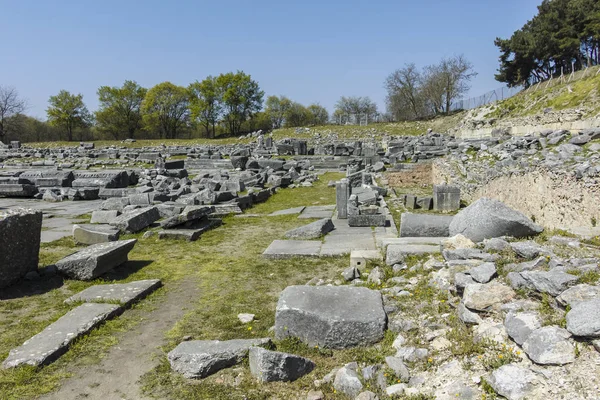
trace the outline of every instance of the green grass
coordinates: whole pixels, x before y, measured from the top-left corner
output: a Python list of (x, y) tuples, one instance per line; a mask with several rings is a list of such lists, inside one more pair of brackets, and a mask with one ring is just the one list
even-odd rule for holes
[(569, 82), (560, 83), (558, 79), (554, 79), (546, 89), (548, 82), (543, 82), (539, 87), (532, 87), (506, 100), (498, 102), (492, 107), (492, 111), (485, 117), (490, 118), (506, 118), (527, 116), (541, 113), (545, 108), (550, 108), (554, 111), (583, 107), (588, 110), (585, 116), (594, 116), (600, 109), (599, 97), (600, 75), (595, 75), (599, 68), (593, 67), (587, 73), (585, 78), (582, 71), (577, 73), (577, 78)]

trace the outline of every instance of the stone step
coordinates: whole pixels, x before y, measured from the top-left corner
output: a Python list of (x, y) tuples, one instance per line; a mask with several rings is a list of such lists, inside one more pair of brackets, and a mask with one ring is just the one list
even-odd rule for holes
[(120, 284), (114, 284), (98, 285), (92, 286), (68, 298), (65, 303), (70, 304), (76, 302), (96, 303), (107, 302), (116, 302), (125, 307), (141, 299), (157, 289), (161, 286), (161, 281), (156, 278), (151, 280), (143, 280)]
[(117, 315), (122, 311), (121, 306), (113, 304), (86, 303), (79, 306), (54, 322), (41, 332), (29, 339), (21, 346), (10, 351), (9, 355), (2, 364), (4, 368), (16, 367), (24, 364), (37, 366), (49, 364), (65, 353), (72, 342), (79, 337), (87, 333), (104, 321)]

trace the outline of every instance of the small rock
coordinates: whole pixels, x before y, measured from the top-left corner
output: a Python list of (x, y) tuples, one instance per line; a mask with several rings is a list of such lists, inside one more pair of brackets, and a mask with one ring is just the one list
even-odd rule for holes
[(379, 400), (378, 396), (374, 393), (370, 391), (366, 391), (361, 393), (354, 399), (357, 400)]
[(406, 385), (402, 383), (398, 384), (397, 384), (390, 386), (388, 386), (385, 391), (387, 395), (391, 397), (395, 396), (399, 396), (403, 395), (406, 389)]
[(570, 311), (566, 314), (567, 330), (576, 336), (595, 338), (600, 338), (600, 299), (594, 299), (575, 304)]
[(494, 390), (497, 393), (505, 397), (509, 400), (520, 400), (525, 398), (533, 388), (533, 383), (536, 375), (530, 370), (514, 364), (508, 364), (501, 367), (492, 372), (491, 376), (487, 380)]
[(504, 325), (508, 335), (518, 344), (521, 345), (525, 342), (532, 332), (538, 329), (542, 326), (542, 321), (537, 313), (533, 312), (525, 312), (515, 313), (509, 312), (506, 317)]
[(325, 399), (324, 394), (322, 391), (318, 391), (310, 390), (307, 395), (306, 400), (323, 400)]
[(240, 313), (237, 317), (241, 323), (246, 324), (251, 322), (254, 321), (255, 316), (254, 314), (244, 313)]
[(361, 273), (358, 268), (354, 267), (348, 267), (341, 274), (343, 278), (347, 281), (353, 281), (354, 279), (358, 279), (361, 277)]
[(527, 354), (531, 360), (538, 364), (562, 365), (572, 363), (575, 359), (575, 348), (569, 339), (572, 335), (566, 330), (556, 326), (546, 326), (533, 331), (523, 345), (523, 349)]
[(368, 277), (367, 282), (370, 283), (377, 285), (381, 285), (383, 281), (385, 278), (385, 274), (384, 270), (380, 267), (375, 267), (370, 273)]
[(346, 365), (337, 371), (333, 385), (336, 390), (353, 398), (357, 396), (362, 390), (363, 386), (354, 367)]
[(384, 359), (388, 367), (393, 370), (397, 378), (404, 382), (408, 382), (410, 378), (410, 373), (408, 369), (402, 360), (402, 359), (393, 356), (389, 356)]
[(314, 369), (315, 365), (311, 360), (294, 355), (280, 352), (271, 351), (258, 347), (252, 347), (249, 351), (249, 361), (251, 374), (262, 382), (285, 381), (293, 381), (309, 373)]
[(461, 302), (459, 305), (457, 310), (459, 319), (465, 323), (466, 324), (471, 324), (476, 325), (481, 323), (482, 321), (481, 317), (475, 313), (467, 309), (463, 303)]
[(495, 305), (509, 301), (515, 296), (515, 292), (509, 287), (496, 281), (485, 284), (471, 284), (466, 286), (463, 295), (463, 301), (465, 306), (470, 309), (480, 311), (485, 311)]
[(496, 268), (494, 263), (490, 262), (486, 262), (476, 267), (470, 269), (467, 273), (477, 282), (484, 284), (489, 282), (496, 274)]

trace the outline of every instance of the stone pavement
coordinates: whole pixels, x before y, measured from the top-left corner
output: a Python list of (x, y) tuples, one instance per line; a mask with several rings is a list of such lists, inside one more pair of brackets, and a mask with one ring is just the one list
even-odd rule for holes
[(0, 198), (0, 210), (19, 208), (26, 208), (43, 211), (44, 216), (42, 225), (41, 242), (45, 243), (60, 239), (63, 237), (72, 235), (73, 225), (83, 221), (75, 218), (77, 216), (90, 213), (98, 208), (103, 200), (83, 201), (66, 201), (53, 203), (49, 202), (31, 199), (5, 198)]
[(317, 240), (274, 240), (262, 255), (268, 258), (288, 258), (298, 256), (302, 257), (335, 256), (349, 254), (354, 250), (378, 250), (378, 244), (384, 240), (398, 237), (398, 233), (391, 215), (387, 215), (391, 226), (374, 228), (368, 227), (352, 227), (348, 226), (347, 220), (341, 220), (331, 216), (334, 210), (331, 206), (323, 206), (319, 207), (307, 207), (299, 217), (303, 219), (303, 215), (318, 215), (324, 218), (332, 218), (335, 229), (324, 237), (323, 241)]

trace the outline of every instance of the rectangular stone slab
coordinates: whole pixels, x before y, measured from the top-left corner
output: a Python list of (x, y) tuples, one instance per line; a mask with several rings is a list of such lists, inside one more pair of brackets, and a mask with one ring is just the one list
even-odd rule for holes
[(105, 225), (81, 224), (74, 224), (72, 232), (75, 242), (89, 245), (110, 242), (118, 240), (120, 233), (119, 229)]
[(69, 346), (76, 338), (87, 333), (104, 321), (120, 313), (123, 308), (114, 304), (85, 303), (72, 310), (42, 331), (28, 340), (21, 346), (10, 351), (9, 355), (3, 363), (3, 368), (10, 368), (25, 364), (36, 366), (49, 364), (66, 352)]
[(331, 218), (335, 209), (335, 205), (329, 205), (325, 206), (310, 206), (305, 208), (299, 216), (298, 218), (301, 219), (315, 218), (318, 219), (327, 218)]
[(298, 207), (287, 209), (276, 211), (270, 214), (269, 215), (269, 216), (273, 216), (288, 215), (299, 214), (303, 212), (305, 208), (304, 206), (300, 206), (302, 207)]
[(305, 257), (316, 257), (320, 256), (320, 251), (322, 243), (319, 241), (295, 240), (274, 240), (263, 253), (263, 256), (267, 258), (289, 258), (298, 256)]
[(57, 269), (62, 273), (74, 279), (85, 280), (91, 280), (103, 274), (124, 263), (128, 260), (128, 254), (133, 248), (137, 240), (135, 239), (126, 240), (92, 245), (78, 252), (64, 258), (56, 263)]
[(68, 298), (65, 302), (69, 304), (75, 302), (82, 301), (88, 303), (117, 302), (124, 306), (128, 306), (132, 303), (146, 296), (157, 289), (161, 286), (161, 281), (156, 278), (151, 280), (144, 280), (120, 284), (114, 284), (98, 285), (92, 286)]

